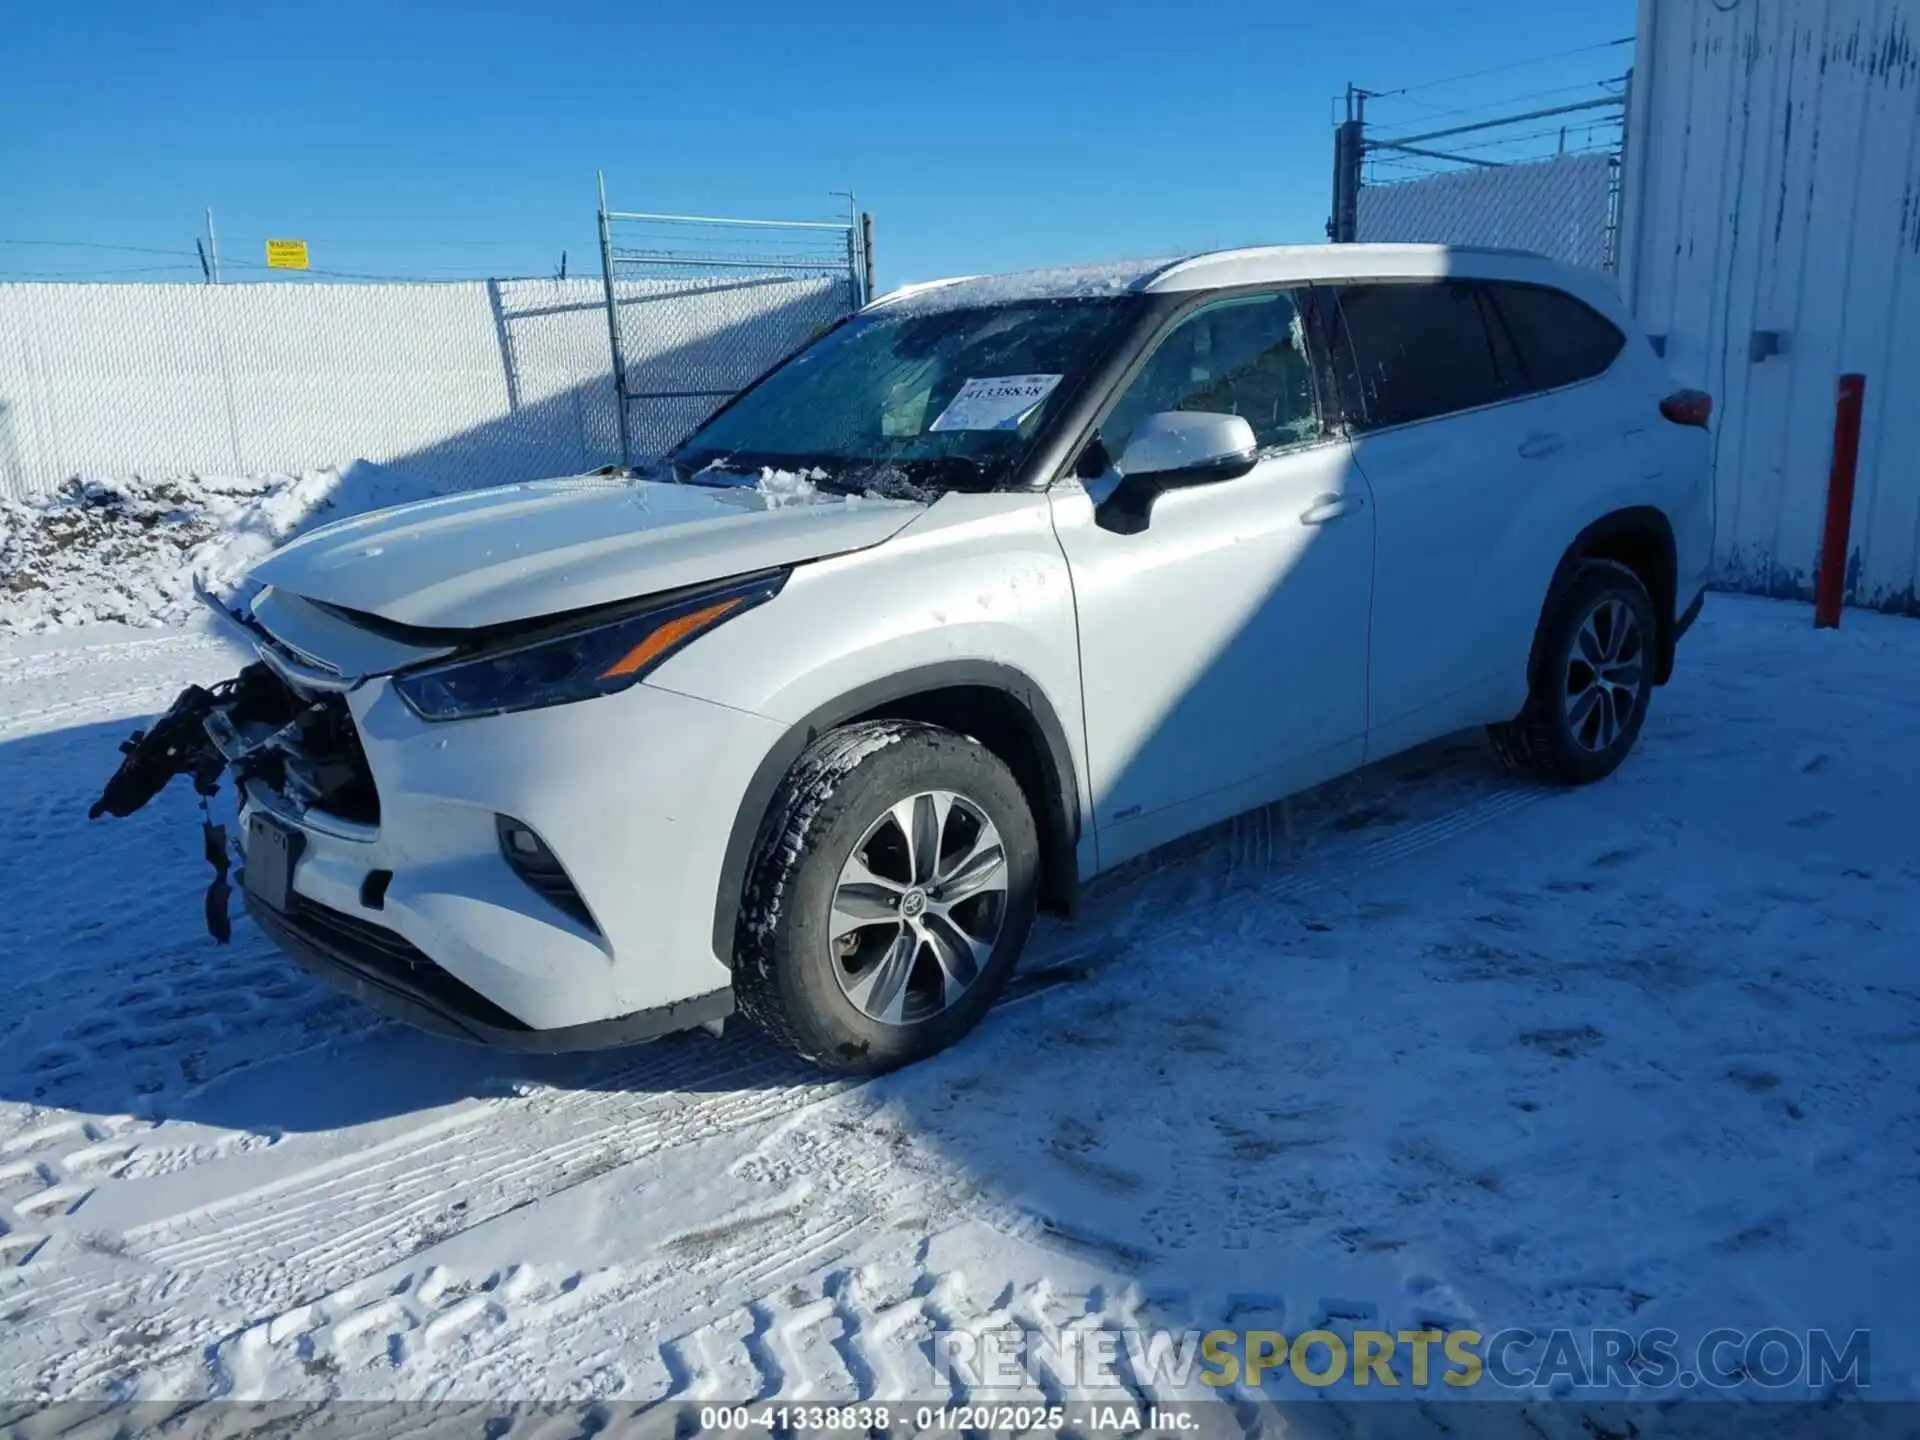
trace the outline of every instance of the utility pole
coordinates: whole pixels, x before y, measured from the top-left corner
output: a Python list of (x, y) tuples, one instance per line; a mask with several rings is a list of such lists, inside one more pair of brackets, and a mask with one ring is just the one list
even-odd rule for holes
[[(212, 211), (209, 206), (206, 211), (207, 240), (211, 258), (209, 279), (212, 284), (221, 284), (220, 262), (217, 239)], [(203, 267), (206, 262), (203, 256)]]
[(1364, 102), (1368, 93), (1349, 83), (1346, 95), (1346, 119), (1336, 129), (1335, 135), (1332, 209), (1327, 226), (1328, 239), (1336, 243), (1351, 243), (1356, 239), (1358, 197), (1365, 151), (1364, 140)]

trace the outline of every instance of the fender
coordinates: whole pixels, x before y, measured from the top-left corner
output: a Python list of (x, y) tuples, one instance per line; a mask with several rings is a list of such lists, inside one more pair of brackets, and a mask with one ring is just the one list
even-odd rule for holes
[(1664, 684), (1671, 675), (1677, 638), (1674, 581), (1677, 559), (1672, 523), (1664, 512), (1652, 506), (1634, 506), (1608, 513), (1583, 528), (1567, 548), (1556, 567), (1544, 598), (1529, 659), (1528, 676), (1530, 682), (1538, 675), (1540, 626), (1578, 563), (1585, 559), (1614, 559), (1629, 564), (1631, 558), (1617, 542), (1629, 536), (1651, 533), (1659, 550), (1656, 560), (1664, 565), (1665, 585), (1649, 585), (1657, 628), (1654, 683)]
[(763, 820), (781, 783), (796, 760), (818, 736), (838, 726), (922, 694), (958, 687), (992, 689), (1012, 697), (1032, 719), (1043, 739), (1048, 770), (1046, 804), (1053, 814), (1038, 816), (1044, 845), (1051, 839), (1048, 868), (1065, 879), (1069, 893), (1076, 876), (1074, 857), (1082, 827), (1080, 786), (1065, 727), (1044, 693), (1030, 677), (1015, 668), (989, 661), (955, 660), (907, 669), (856, 688), (819, 707), (791, 726), (758, 765), (742, 798), (727, 843), (718, 885), (712, 935), (715, 956), (731, 968), (742, 893)]

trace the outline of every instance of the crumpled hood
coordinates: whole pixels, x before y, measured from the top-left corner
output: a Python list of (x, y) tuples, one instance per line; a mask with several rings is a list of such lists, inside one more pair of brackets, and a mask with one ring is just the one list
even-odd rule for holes
[(892, 537), (925, 508), (917, 502), (818, 493), (770, 494), (752, 486), (716, 487), (586, 476), (467, 492), (356, 516), (319, 528), (271, 554), (254, 568), (250, 579), (299, 595), (414, 627), (469, 629), (527, 620), (864, 548)]

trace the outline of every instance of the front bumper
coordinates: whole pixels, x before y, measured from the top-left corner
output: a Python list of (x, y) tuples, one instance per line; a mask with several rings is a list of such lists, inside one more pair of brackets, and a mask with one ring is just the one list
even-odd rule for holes
[[(728, 837), (751, 774), (782, 731), (775, 722), (642, 684), (614, 695), (549, 709), (432, 724), (414, 717), (384, 679), (373, 679), (346, 696), (378, 797), (377, 822), (360, 824), (296, 806), (250, 782), (242, 798), (241, 835), (257, 810), (300, 832), (288, 904), (279, 912), (249, 894), (249, 908), (265, 932), (311, 971), (391, 1016), (440, 1034), (518, 1050), (567, 1051), (626, 1044), (717, 1020), (732, 1011), (730, 955), (715, 953), (711, 923)], [(560, 860), (588, 914), (571, 913), (507, 863), (497, 826), (502, 815), (531, 828)]]
[(547, 1030), (532, 1029), (441, 968), (397, 934), (299, 900), (289, 913), (278, 912), (249, 894), (246, 909), (267, 936), (315, 976), (388, 1017), (444, 1037), (529, 1053), (563, 1053), (625, 1046), (723, 1019), (734, 1010), (730, 990), (601, 1021)]

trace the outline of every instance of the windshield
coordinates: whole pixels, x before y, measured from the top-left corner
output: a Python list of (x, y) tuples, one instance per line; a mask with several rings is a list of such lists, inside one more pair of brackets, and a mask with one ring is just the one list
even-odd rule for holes
[(748, 484), (767, 468), (794, 472), (829, 488), (890, 494), (993, 489), (1009, 481), (1041, 426), (1116, 338), (1131, 308), (1123, 297), (1026, 301), (922, 313), (880, 311), (849, 321), (782, 366), (691, 435), (670, 457), (675, 477), (695, 483)]

